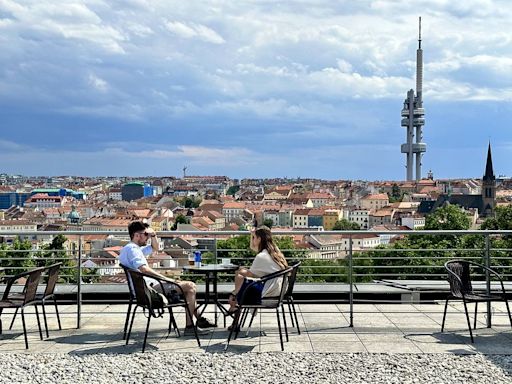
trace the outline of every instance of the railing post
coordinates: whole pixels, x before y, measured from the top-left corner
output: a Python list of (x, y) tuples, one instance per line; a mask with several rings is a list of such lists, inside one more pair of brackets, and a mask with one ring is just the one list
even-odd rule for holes
[(350, 317), (349, 326), (353, 328), (353, 260), (352, 239), (352, 235), (349, 235), (349, 256), (348, 254), (349, 260), (349, 299), (350, 313)]
[[(485, 265), (488, 269), (489, 268), (491, 267), (490, 256), (490, 241), (489, 234), (485, 234)], [(488, 270), (485, 271), (486, 283), (486, 291), (487, 295), (491, 295), (491, 289), (490, 274)], [(487, 328), (491, 328), (491, 303), (489, 300), (487, 303), (487, 320), (486, 322)]]
[(215, 235), (214, 242), (214, 256), (215, 264), (218, 264), (218, 259), (217, 242), (217, 238)]
[(81, 266), (82, 262), (82, 237), (80, 234), (79, 236), (78, 252), (77, 265), (77, 329), (80, 329), (81, 325), (81, 314), (82, 294), (81, 290), (82, 276)]

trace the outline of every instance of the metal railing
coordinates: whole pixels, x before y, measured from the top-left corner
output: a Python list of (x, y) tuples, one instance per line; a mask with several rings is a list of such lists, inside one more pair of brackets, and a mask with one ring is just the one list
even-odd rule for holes
[[(489, 230), (429, 231), (317, 231), (307, 230), (279, 231), (272, 231), (274, 236), (285, 237), (298, 235), (311, 236), (321, 240), (326, 236), (336, 236), (318, 244), (316, 249), (281, 248), (287, 259), (298, 259), (303, 261), (298, 277), (298, 282), (335, 283), (345, 283), (349, 286), (348, 298), (351, 327), (353, 324), (354, 285), (388, 279), (424, 279), (444, 281), (444, 261), (455, 258), (475, 259), (486, 266), (496, 269), (508, 280), (512, 275), (512, 249), (499, 244), (505, 238), (512, 238), (512, 231)], [(116, 274), (122, 275), (122, 271), (113, 259), (101, 254), (100, 250), (93, 249), (85, 237), (93, 235), (111, 235), (119, 241), (128, 239), (128, 233), (107, 231), (46, 231), (42, 232), (0, 232), (4, 245), (0, 244), (0, 266), (4, 268), (3, 276), (11, 276), (37, 265), (47, 265), (51, 262), (64, 261), (60, 279), (76, 286), (77, 328), (80, 328), (83, 286), (109, 280)], [(246, 248), (220, 248), (218, 242), (238, 236), (249, 235), (249, 231), (166, 231), (157, 233), (162, 241), (170, 243), (169, 247), (162, 249), (165, 253), (174, 255), (159, 261), (163, 267), (157, 268), (163, 273), (176, 273), (188, 260), (188, 253), (198, 249), (203, 251), (208, 262), (217, 263), (221, 259), (229, 255), (236, 263), (244, 265), (250, 264), (254, 255)], [(401, 237), (412, 236), (418, 240), (410, 248), (375, 247), (375, 243), (365, 247), (357, 246), (365, 236)], [(56, 235), (73, 236), (69, 249), (50, 249), (51, 240)], [(190, 236), (198, 240), (199, 246), (185, 250), (172, 244), (173, 239)], [(443, 239), (442, 246), (418, 247), (422, 238)], [(489, 273), (481, 276), (485, 280), (487, 293), (492, 289)], [(16, 249), (16, 237), (30, 241), (19, 247), (28, 249)], [(472, 242), (467, 241), (458, 248), (460, 239), (465, 239), (473, 235)], [(232, 281), (232, 276), (225, 275), (220, 280)], [(487, 319), (489, 327), (491, 310), (489, 302)], [(171, 267), (171, 260), (178, 264)]]

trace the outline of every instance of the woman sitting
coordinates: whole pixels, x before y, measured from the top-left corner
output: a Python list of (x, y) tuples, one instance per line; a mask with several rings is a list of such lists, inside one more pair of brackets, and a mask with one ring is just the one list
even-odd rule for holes
[[(279, 248), (273, 241), (270, 229), (266, 226), (262, 226), (251, 233), (251, 239), (250, 246), (253, 251), (258, 252), (254, 260), (250, 269), (240, 268), (235, 275), (235, 288), (230, 297), (230, 313), (236, 312), (236, 303), (240, 301), (248, 285), (255, 280), (271, 273), (278, 272), (288, 267), (287, 262)], [(244, 304), (260, 304), (262, 297), (272, 297), (280, 295), (282, 279), (273, 279), (264, 283), (255, 283), (245, 294)]]

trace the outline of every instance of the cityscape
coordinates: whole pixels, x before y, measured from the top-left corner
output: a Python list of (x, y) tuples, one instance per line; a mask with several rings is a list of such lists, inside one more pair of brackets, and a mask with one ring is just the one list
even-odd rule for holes
[(258, 1), (100, 0), (0, 0), (0, 253), (0, 382), (195, 382), (428, 383), (509, 383), (512, 373), (510, 293), (512, 289), (512, 107), (512, 40), (509, 33), (512, 2), (501, 0), (434, 1), (374, 0)]

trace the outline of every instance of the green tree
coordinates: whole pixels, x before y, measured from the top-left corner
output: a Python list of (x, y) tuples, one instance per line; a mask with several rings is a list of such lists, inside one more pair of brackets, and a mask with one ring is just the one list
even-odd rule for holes
[(36, 266), (31, 242), (27, 240), (23, 240), (19, 237), (16, 237), (11, 246), (3, 244), (0, 249), (1, 266), (5, 268), (4, 275), (15, 275), (27, 271), (35, 266)]
[(188, 208), (198, 208), (202, 200), (200, 199), (202, 198), (190, 197), (186, 197), (182, 199), (181, 199), (180, 203), (183, 207)]
[(234, 196), (240, 189), (240, 187), (239, 185), (236, 185), (229, 187), (227, 191), (226, 190), (226, 195), (230, 195)]
[(388, 193), (389, 201), (390, 203), (397, 202), (402, 200), (403, 196), (399, 187), (395, 182), (392, 187), (392, 189), (391, 193)]
[(179, 223), (180, 224), (189, 224), (190, 222), (190, 220), (185, 216), (181, 214), (178, 214), (176, 217), (175, 222), (172, 227), (171, 230), (176, 230)]
[(263, 221), (263, 225), (269, 227), (267, 228), (272, 228), (272, 227), (274, 224), (273, 220), (270, 218), (268, 218)]
[(466, 230), (470, 228), (470, 220), (461, 208), (455, 205), (448, 204), (436, 210), (431, 214), (426, 216), (425, 225), (425, 230)]
[(341, 220), (336, 221), (334, 225), (333, 230), (360, 230), (360, 225), (354, 222), (349, 221), (346, 219), (342, 218)]

